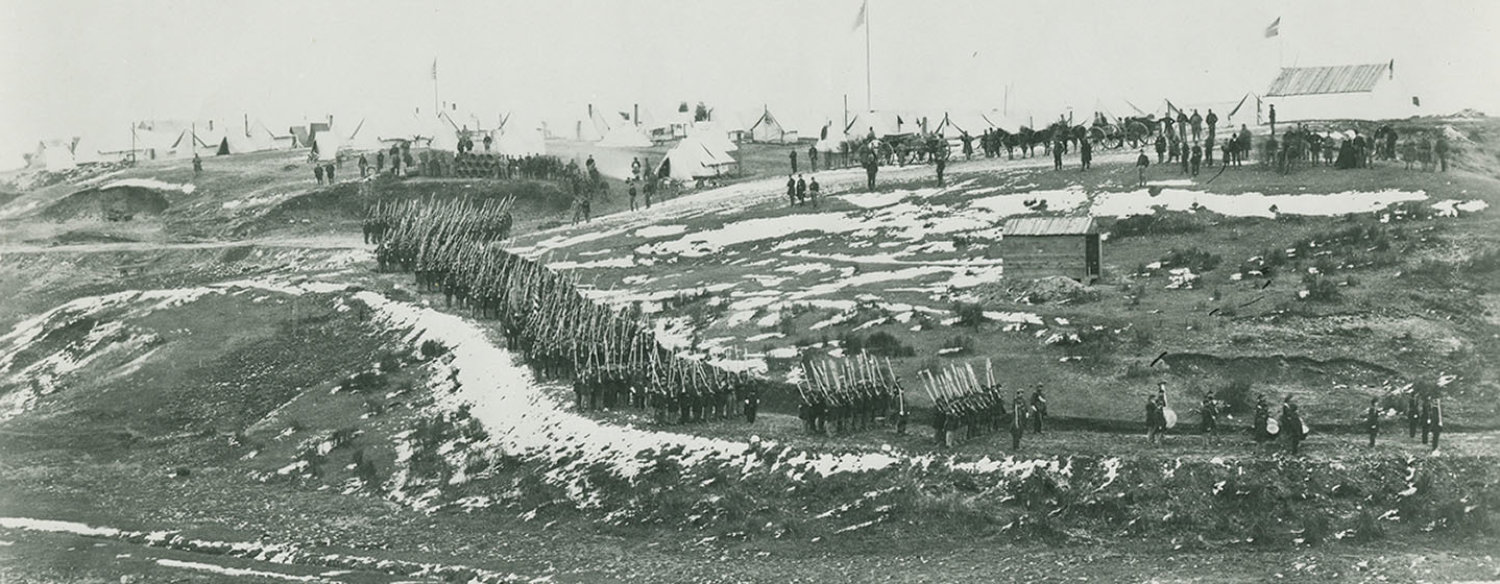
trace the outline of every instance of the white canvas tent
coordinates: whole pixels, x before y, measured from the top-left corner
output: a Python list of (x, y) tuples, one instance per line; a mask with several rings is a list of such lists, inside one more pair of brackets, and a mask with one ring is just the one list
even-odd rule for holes
[(102, 152), (97, 140), (87, 136), (83, 136), (74, 141), (72, 150), (74, 164), (80, 164), (95, 163), (105, 161), (106, 157)]
[(598, 143), (600, 147), (619, 148), (644, 148), (652, 146), (653, 142), (632, 123), (626, 122), (621, 122), (610, 128)]
[(891, 111), (870, 111), (851, 115), (848, 125), (845, 129), (845, 136), (851, 139), (858, 139), (866, 136), (872, 131), (878, 137), (882, 137), (913, 133), (918, 130), (917, 125), (899, 113)]
[(690, 137), (697, 137), (716, 150), (727, 153), (736, 151), (740, 148), (730, 139), (726, 130), (720, 128), (719, 123), (711, 122), (698, 122), (692, 125), (688, 132)]
[(684, 139), (669, 151), (655, 170), (658, 176), (667, 176), (676, 180), (686, 181), (701, 178), (719, 176), (738, 163), (729, 154), (715, 150), (701, 140), (693, 137), (689, 137)]
[(259, 121), (251, 122), (245, 118), (241, 123), (227, 129), (219, 144), (227, 147), (230, 154), (238, 154), (270, 150), (274, 150), (277, 146), (275, 136)]
[(458, 130), (451, 122), (441, 115), (424, 115), (418, 117), (417, 122), (419, 126), (414, 137), (416, 141), (425, 141), (429, 149), (448, 151), (457, 151), (457, 136)]
[(39, 142), (37, 149), (31, 160), (31, 165), (48, 171), (57, 172), (71, 169), (76, 167), (72, 152), (73, 138), (65, 139), (50, 139)]
[(385, 144), (380, 138), (380, 133), (376, 123), (371, 118), (367, 117), (360, 121), (347, 139), (344, 147), (356, 151), (372, 151), (385, 149)]
[(318, 161), (323, 162), (332, 162), (336, 160), (338, 150), (344, 146), (346, 142), (338, 130), (331, 127), (329, 129), (317, 131), (312, 138), (318, 150)]
[(783, 144), (795, 142), (797, 138), (796, 132), (785, 128), (767, 108), (763, 108), (762, 112), (759, 117), (746, 128), (745, 134), (752, 142)]
[(942, 120), (932, 130), (946, 138), (959, 138), (965, 131), (972, 137), (980, 136), (986, 131), (995, 127), (981, 112), (974, 111), (972, 112), (951, 112), (944, 114)]
[(507, 156), (518, 157), (533, 155), (546, 155), (545, 135), (540, 128), (528, 128), (522, 127), (511, 129), (507, 123), (507, 128), (499, 133), (495, 140), (495, 148), (497, 153)]

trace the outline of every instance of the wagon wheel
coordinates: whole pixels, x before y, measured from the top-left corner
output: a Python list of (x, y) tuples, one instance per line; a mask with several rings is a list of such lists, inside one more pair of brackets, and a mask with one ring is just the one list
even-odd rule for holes
[(1124, 134), (1119, 126), (1111, 124), (1097, 128), (1096, 129), (1100, 136), (1100, 140), (1101, 144), (1110, 149), (1121, 149), (1124, 145)]

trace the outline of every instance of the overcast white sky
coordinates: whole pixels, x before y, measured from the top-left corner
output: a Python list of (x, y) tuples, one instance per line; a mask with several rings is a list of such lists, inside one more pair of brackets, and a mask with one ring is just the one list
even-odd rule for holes
[[(865, 107), (864, 30), (852, 30), (861, 0), (569, 0), (544, 2), (254, 1), (133, 0), (129, 2), (0, 0), (0, 166), (9, 166), (39, 138), (124, 130), (132, 120), (235, 117), (245, 113), (279, 127), (332, 112), (345, 118), (432, 108), (430, 67), (437, 58), (441, 98), (485, 115), (509, 111), (555, 121), (581, 117), (586, 103), (621, 112), (638, 102), (657, 111), (679, 101), (704, 101), (724, 112), (769, 106), (786, 121), (839, 117), (845, 93), (853, 110)], [(1121, 1), (871, 0), (874, 108), (879, 109), (1000, 108), (1008, 101), (1012, 112), (1052, 110), (1065, 103), (1086, 107), (1098, 99), (1127, 98), (1144, 107), (1166, 98), (1182, 103), (1236, 100), (1247, 91), (1263, 92), (1278, 66), (1396, 62), (1396, 72), (1435, 114), (1469, 107), (1500, 114), (1500, 2), (1484, 0), (1434, 2), (1367, 0), (1303, 1)], [(1281, 37), (1266, 40), (1263, 30), (1281, 16)]]

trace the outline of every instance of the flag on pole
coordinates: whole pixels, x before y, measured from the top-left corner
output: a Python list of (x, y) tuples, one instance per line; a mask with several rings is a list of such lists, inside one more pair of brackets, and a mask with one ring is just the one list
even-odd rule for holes
[(1265, 38), (1271, 38), (1279, 35), (1279, 26), (1281, 18), (1279, 16), (1265, 29)]
[(433, 80), (437, 80), (438, 72), (437, 59), (435, 58), (432, 65), (431, 71), (431, 75)]
[(868, 0), (864, 0), (861, 4), (861, 7), (857, 15), (851, 30), (853, 32), (866, 24), (866, 19), (868, 4)]

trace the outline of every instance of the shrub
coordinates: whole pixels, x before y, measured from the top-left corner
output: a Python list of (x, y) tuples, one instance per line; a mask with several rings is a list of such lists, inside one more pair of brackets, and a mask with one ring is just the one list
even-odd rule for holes
[(1186, 213), (1165, 211), (1158, 209), (1151, 215), (1137, 215), (1117, 220), (1110, 229), (1110, 236), (1116, 239), (1135, 236), (1185, 234), (1202, 232), (1205, 226), (1191, 214)]
[(1167, 257), (1162, 260), (1163, 268), (1174, 268), (1185, 267), (1199, 273), (1213, 270), (1220, 265), (1222, 259), (1219, 255), (1200, 250), (1195, 248), (1186, 250), (1176, 249), (1171, 250)]
[(1121, 377), (1128, 379), (1140, 379), (1152, 377), (1154, 372), (1149, 367), (1136, 363), (1130, 363)]
[(861, 337), (855, 334), (847, 334), (839, 339), (847, 354), (856, 353), (862, 351), (876, 356), (891, 357), (909, 357), (917, 354), (914, 348), (901, 342), (898, 338), (884, 331), (878, 331), (866, 337)]
[(341, 389), (361, 393), (365, 393), (372, 392), (384, 389), (388, 385), (389, 381), (386, 376), (379, 373), (365, 371), (352, 376), (345, 381)]
[(952, 309), (958, 318), (958, 325), (972, 328), (977, 327), (988, 320), (984, 315), (983, 306), (977, 303), (955, 302)]
[(1229, 413), (1239, 413), (1252, 411), (1253, 405), (1253, 398), (1252, 383), (1242, 379), (1237, 379), (1230, 382), (1221, 392), (1218, 397), (1224, 402)]
[(1307, 274), (1302, 277), (1302, 283), (1307, 293), (1304, 297), (1306, 301), (1334, 303), (1341, 301), (1341, 294), (1336, 283), (1331, 280), (1320, 275)]
[(439, 341), (428, 339), (423, 342), (419, 348), (420, 353), (424, 359), (432, 359), (448, 353), (449, 349), (445, 344)]
[(964, 355), (973, 353), (974, 343), (972, 338), (965, 335), (955, 335), (944, 342), (942, 349), (959, 349), (956, 351), (951, 351), (943, 354), (951, 356)]

